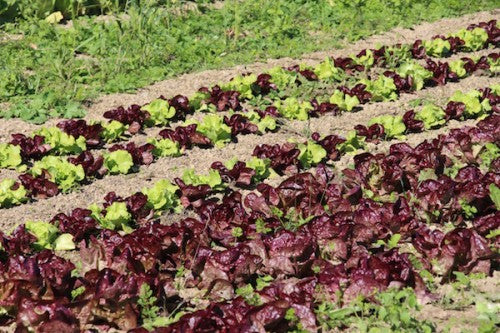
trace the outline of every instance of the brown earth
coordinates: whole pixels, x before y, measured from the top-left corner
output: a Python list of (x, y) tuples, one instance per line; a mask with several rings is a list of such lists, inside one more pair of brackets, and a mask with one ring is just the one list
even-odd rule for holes
[(439, 299), (437, 302), (423, 305), (417, 316), (420, 319), (424, 319), (432, 321), (436, 326), (438, 332), (456, 333), (477, 331), (480, 323), (477, 312), (475, 308), (475, 302), (480, 301), (486, 297), (498, 304), (499, 300), (498, 295), (500, 295), (500, 272), (495, 271), (491, 277), (487, 277), (479, 280), (472, 281), (472, 290), (464, 293), (461, 297), (457, 297), (457, 301), (463, 301), (469, 305), (455, 309), (445, 308), (440, 302), (453, 288), (449, 285), (443, 285), (436, 293)]

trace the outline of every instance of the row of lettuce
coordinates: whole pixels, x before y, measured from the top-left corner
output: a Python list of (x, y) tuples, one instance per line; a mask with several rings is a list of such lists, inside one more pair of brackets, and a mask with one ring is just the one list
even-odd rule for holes
[[(67, 192), (106, 174), (126, 174), (138, 169), (142, 165), (151, 164), (156, 158), (168, 156), (181, 156), (181, 150), (190, 149), (193, 145), (208, 146), (212, 140), (196, 131), (196, 125), (178, 126), (175, 130), (163, 130), (160, 134), (161, 139), (153, 139), (150, 143), (139, 146), (132, 143), (125, 145), (116, 144), (110, 148), (107, 154), (95, 156), (87, 151), (75, 157), (47, 156), (35, 162), (29, 171), (19, 176), (19, 180), (6, 178), (0, 182), (0, 207), (9, 207), (26, 202), (30, 199), (39, 199), (51, 197), (61, 192)], [(345, 138), (333, 135), (321, 139), (316, 132), (309, 142), (295, 144), (300, 151), (299, 159), (304, 166), (316, 164), (327, 158), (334, 160), (342, 154), (364, 148), (364, 141), (371, 142), (381, 140), (402, 139), (405, 134), (422, 132), (443, 126), (450, 120), (481, 119), (491, 112), (499, 114), (500, 86), (492, 84), (492, 87), (481, 90), (475, 90), (465, 93), (458, 91), (452, 96), (444, 108), (428, 103), (416, 112), (411, 110), (402, 115), (383, 115), (371, 119), (367, 126), (358, 124)], [(239, 126), (231, 128), (223, 123), (215, 114), (204, 118), (218, 124), (218, 132), (225, 132), (230, 138), (236, 134), (252, 133), (250, 126)], [(4, 150), (4, 162), (16, 166), (20, 159), (17, 153), (19, 148), (15, 146), (7, 146)], [(182, 181), (189, 185), (198, 185), (194, 176), (188, 169)], [(255, 169), (261, 167), (263, 162), (252, 161), (249, 167)]]
[[(400, 45), (363, 50), (356, 56), (343, 58), (327, 59), (315, 67), (299, 65), (288, 68), (275, 67), (267, 73), (258, 75), (250, 74), (236, 77), (226, 84), (217, 85), (211, 89), (205, 87), (190, 98), (178, 95), (170, 99), (160, 98), (144, 106), (133, 105), (127, 109), (122, 107), (109, 111), (103, 115), (111, 121), (88, 124), (82, 121), (60, 122), (56, 128), (43, 128), (27, 138), (24, 134), (14, 134), (11, 144), (21, 146), (21, 157), (27, 162), (31, 159), (38, 159), (47, 154), (77, 154), (89, 148), (101, 147), (105, 143), (124, 139), (125, 133), (134, 134), (147, 127), (168, 125), (172, 121), (184, 119), (187, 114), (197, 111), (240, 111), (245, 100), (252, 105), (267, 106), (271, 111), (246, 112), (243, 116), (260, 127), (273, 127), (272, 120), (267, 115), (279, 115), (289, 119), (306, 120), (309, 116), (330, 112), (351, 111), (358, 105), (369, 101), (394, 100), (399, 93), (421, 89), (426, 85), (444, 84), (448, 81), (462, 78), (477, 70), (498, 71), (498, 53), (476, 59), (464, 58), (445, 63), (437, 62), (425, 57), (427, 53), (434, 55), (438, 53), (434, 44), (445, 45), (439, 53), (443, 56), (460, 51), (473, 51), (490, 46), (497, 46), (500, 33), (495, 21), (471, 26), (447, 37), (436, 36), (430, 41), (417, 41), (412, 45)], [(362, 72), (366, 72), (375, 66), (383, 68), (396, 69), (387, 71), (376, 80), (371, 80), (368, 75), (363, 79), (355, 79), (350, 88), (340, 84), (325, 101), (298, 101), (296, 97), (282, 98), (288, 87), (305, 84), (305, 81), (341, 82)], [(213, 144), (223, 143), (227, 136), (220, 139), (212, 138)], [(425, 66), (419, 65), (414, 59), (426, 59)]]
[[(362, 309), (342, 308), (361, 295), (375, 301), (374, 292), (394, 288), (411, 287), (420, 299), (432, 299), (435, 285), (453, 280), (456, 272), (489, 274), (498, 269), (500, 186), (500, 158), (490, 159), (483, 148), (500, 142), (500, 115), (490, 115), (475, 126), (456, 129), (413, 147), (405, 143), (392, 144), (387, 154), (360, 153), (354, 157), (354, 165), (339, 172), (321, 162), (313, 170), (299, 162), (300, 150), (292, 145), (257, 146), (255, 157), (270, 156), (279, 173), (289, 175), (276, 187), (263, 183), (266, 173), (248, 167), (244, 162), (214, 163), (214, 170), (205, 176), (190, 176), (197, 179), (196, 185), (187, 185), (180, 179), (159, 182), (152, 187), (125, 198), (110, 192), (102, 204), (55, 215), (50, 222), (28, 222), (20, 226), (9, 236), (1, 235), (0, 277), (2, 284), (9, 287), (0, 297), (2, 323), (42, 331), (77, 331), (88, 327), (145, 332), (156, 328), (157, 332), (238, 330), (243, 331), (313, 331), (345, 328), (341, 314), (350, 310), (354, 316), (364, 313)], [(166, 226), (157, 219), (164, 211), (192, 210), (196, 217), (186, 218)], [(412, 319), (404, 321), (403, 330), (433, 331), (433, 324)], [(66, 250), (79, 247), (79, 266), (57, 255), (53, 250)], [(246, 188), (251, 183), (257, 188), (243, 195), (237, 187)], [(222, 186), (230, 181), (234, 186)]]
[[(239, 161), (234, 158), (224, 163), (214, 162), (207, 174), (197, 174), (194, 169), (186, 169), (181, 178), (177, 178), (172, 182), (165, 179), (159, 181), (149, 188), (144, 188), (139, 196), (142, 205), (146, 205), (160, 213), (166, 210), (179, 211), (183, 205), (189, 206), (201, 196), (214, 191), (223, 191), (232, 186), (248, 188), (275, 176), (295, 174), (301, 170), (306, 170), (319, 164), (336, 161), (347, 153), (359, 153), (367, 149), (366, 142), (378, 143), (380, 140), (405, 139), (405, 134), (418, 133), (428, 129), (436, 129), (446, 124), (449, 120), (482, 119), (486, 117), (491, 109), (490, 100), (493, 105), (495, 116), (487, 118), (497, 120), (500, 113), (498, 108), (500, 101), (498, 86), (496, 90), (489, 88), (474, 90), (466, 94), (457, 91), (455, 95), (463, 98), (461, 102), (450, 101), (445, 109), (429, 104), (416, 113), (412, 109), (403, 116), (385, 115), (374, 118), (369, 122), (370, 126), (357, 125), (347, 138), (332, 134), (321, 138), (318, 133), (313, 133), (312, 139), (305, 142), (289, 142), (274, 145), (258, 144), (253, 151), (252, 158), (246, 161)], [(131, 214), (129, 210), (133, 205), (126, 200), (116, 201), (113, 193), (105, 201), (113, 203), (104, 210), (97, 205), (89, 207), (93, 217), (106, 229), (131, 231), (130, 222), (140, 217), (135, 213)], [(482, 171), (498, 170), (500, 166), (500, 150), (496, 139), (483, 145), (476, 145), (473, 150), (475, 158), (481, 161), (478, 165)], [(2, 197), (10, 203), (25, 201), (26, 191), (23, 186), (13, 180), (4, 180), (1, 185), (7, 189)], [(453, 161), (453, 166), (444, 173), (449, 176), (455, 176), (458, 170), (465, 166), (457, 161)], [(42, 222), (27, 222), (27, 228), (35, 227), (42, 228), (49, 228), (49, 224)], [(56, 250), (68, 249), (68, 245), (60, 245), (55, 238), (50, 237), (55, 243), (50, 243)], [(46, 196), (51, 193), (41, 193)], [(69, 240), (66, 234), (63, 238)], [(62, 168), (60, 172), (68, 169)]]

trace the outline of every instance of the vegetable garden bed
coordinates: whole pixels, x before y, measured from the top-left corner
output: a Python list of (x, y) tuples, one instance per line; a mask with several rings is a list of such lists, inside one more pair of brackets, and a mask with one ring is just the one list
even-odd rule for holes
[[(217, 86), (203, 87), (193, 96), (161, 97), (145, 105), (116, 108), (103, 114), (109, 121), (68, 120), (32, 133), (19, 133), (0, 146), (0, 167), (15, 169), (20, 177), (3, 179), (0, 184), (1, 214), (79, 195), (77, 191), (118, 174), (144, 174), (148, 167), (201, 148), (215, 153), (230, 143), (237, 146), (244, 135), (256, 135), (246, 157), (212, 161), (209, 170), (188, 168), (125, 195), (113, 191), (89, 205), (51, 213), (47, 219), (16, 222), (15, 231), (1, 233), (1, 323), (43, 332), (117, 329), (134, 332), (205, 332), (226, 331), (265, 332), (347, 330), (373, 332), (430, 332), (447, 328), (418, 312), (424, 303), (451, 309), (475, 305), (479, 318), (471, 325), (482, 332), (494, 332), (498, 325), (498, 298), (477, 286), (477, 281), (492, 281), (498, 285), (498, 250), (500, 219), (500, 87), (497, 80), (500, 30), (495, 20), (427, 40), (363, 50), (356, 56), (329, 58), (314, 67), (302, 65), (274, 68), (264, 73), (241, 75)], [(381, 106), (409, 94), (466, 82), (475, 76), (487, 77), (485, 85), (453, 91), (444, 101), (413, 101), (414, 108), (369, 115), (360, 123), (353, 122), (343, 134), (308, 132), (306, 126), (300, 140), (277, 140), (311, 118), (331, 122), (355, 112), (365, 115), (363, 108)], [(471, 52), (471, 57), (445, 58), (456, 52)], [(271, 138), (264, 144), (256, 134)]]

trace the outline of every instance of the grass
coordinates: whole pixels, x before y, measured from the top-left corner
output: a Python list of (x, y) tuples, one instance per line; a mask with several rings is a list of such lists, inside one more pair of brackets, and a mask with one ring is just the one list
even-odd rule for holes
[[(456, 16), (480, 10), (493, 9), (498, 4), (496, 0), (480, 0), (468, 3), (460, 0), (354, 0), (317, 0), (259, 0), (229, 0), (219, 8), (200, 4), (195, 10), (181, 10), (158, 4), (129, 7), (127, 12), (106, 18), (82, 16), (64, 25), (54, 25), (41, 20), (24, 20), (3, 25), (4, 37), (0, 32), (0, 67), (5, 70), (0, 71), (0, 104), (4, 103), (6, 110), (0, 111), (3, 117), (18, 117), (31, 122), (42, 123), (51, 117), (82, 117), (85, 112), (81, 105), (87, 105), (99, 95), (118, 92), (128, 92), (160, 80), (187, 72), (226, 67), (233, 65), (286, 56), (298, 57), (305, 53), (333, 48), (397, 26), (409, 26), (424, 21), (432, 21), (443, 17)], [(18, 40), (10, 37), (22, 34)]]

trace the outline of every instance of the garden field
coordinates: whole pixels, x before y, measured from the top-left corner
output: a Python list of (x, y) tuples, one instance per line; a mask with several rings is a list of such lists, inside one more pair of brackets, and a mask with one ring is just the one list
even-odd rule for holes
[[(54, 1), (49, 8), (0, 0), (0, 52), (0, 231), (0, 332), (497, 332), (500, 327), (500, 145), (500, 10), (493, 0), (464, 6), (454, 1), (262, 1), (196, 1), (151, 1), (147, 6), (118, 1)], [(425, 17), (419, 6), (425, 2), (434, 12)], [(134, 30), (133, 39), (116, 34)], [(202, 25), (213, 22), (213, 34)], [(111, 44), (98, 45), (98, 36)]]

